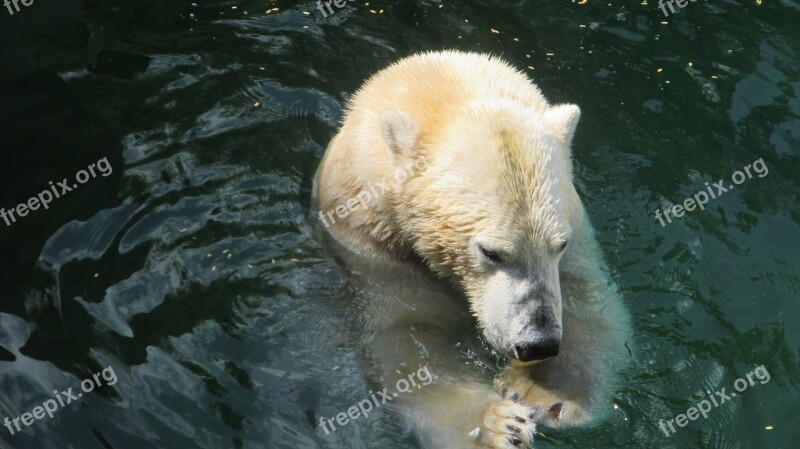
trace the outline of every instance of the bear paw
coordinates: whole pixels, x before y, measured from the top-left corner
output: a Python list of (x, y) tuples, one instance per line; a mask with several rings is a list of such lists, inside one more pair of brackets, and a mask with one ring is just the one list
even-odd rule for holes
[(510, 400), (505, 400), (491, 404), (484, 415), (483, 425), (472, 430), (469, 435), (482, 447), (496, 449), (508, 449), (531, 448), (536, 429), (535, 418), (537, 411), (534, 407), (526, 406)]
[(589, 420), (589, 415), (584, 407), (574, 401), (565, 398), (553, 391), (540, 387), (528, 376), (523, 374), (523, 370), (514, 369), (511, 373), (506, 373), (505, 379), (507, 383), (502, 387), (502, 397), (507, 400), (521, 404), (534, 410), (533, 418), (536, 423), (552, 428), (567, 427), (583, 424)]

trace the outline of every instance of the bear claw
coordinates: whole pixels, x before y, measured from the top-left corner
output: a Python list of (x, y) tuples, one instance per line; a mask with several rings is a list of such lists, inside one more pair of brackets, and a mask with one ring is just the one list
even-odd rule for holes
[(536, 412), (531, 407), (515, 402), (505, 400), (491, 404), (484, 417), (484, 422), (477, 439), (479, 444), (483, 447), (495, 449), (511, 449), (517, 447), (531, 447), (537, 426), (533, 419), (526, 419), (522, 416), (531, 416)]
[(550, 407), (548, 411), (552, 418), (555, 419), (560, 419), (562, 414), (563, 408), (563, 404), (561, 403), (557, 403)]

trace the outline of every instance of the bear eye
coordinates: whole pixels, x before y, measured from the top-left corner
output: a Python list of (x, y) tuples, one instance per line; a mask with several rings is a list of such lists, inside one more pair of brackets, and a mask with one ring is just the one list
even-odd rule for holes
[(497, 251), (486, 248), (483, 246), (478, 246), (483, 256), (493, 263), (498, 264), (502, 263), (502, 257)]
[(557, 253), (562, 253), (566, 248), (568, 244), (568, 242), (567, 240), (563, 240), (557, 247)]

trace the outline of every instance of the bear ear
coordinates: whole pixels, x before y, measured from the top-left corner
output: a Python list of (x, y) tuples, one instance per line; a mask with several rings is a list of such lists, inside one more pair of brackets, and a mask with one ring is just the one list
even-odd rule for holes
[(379, 118), (380, 129), (383, 137), (389, 148), (396, 154), (408, 157), (412, 157), (414, 148), (419, 134), (419, 128), (415, 120), (407, 113), (398, 109), (386, 109), (381, 112)]
[(577, 105), (569, 104), (564, 104), (551, 107), (545, 113), (545, 119), (549, 126), (556, 136), (568, 146), (570, 146), (580, 117), (580, 110)]

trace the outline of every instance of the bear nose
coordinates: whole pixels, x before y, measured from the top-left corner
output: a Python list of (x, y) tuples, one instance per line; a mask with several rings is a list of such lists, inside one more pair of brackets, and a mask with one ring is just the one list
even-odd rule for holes
[(534, 344), (519, 346), (520, 345), (515, 346), (515, 350), (517, 357), (517, 359), (523, 362), (528, 362), (536, 360), (541, 360), (556, 356), (559, 352), (559, 348), (560, 340), (556, 339), (548, 339)]

